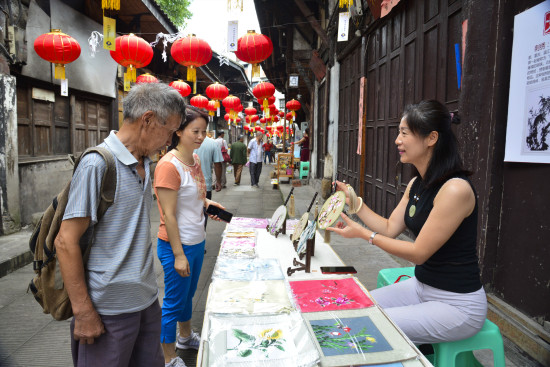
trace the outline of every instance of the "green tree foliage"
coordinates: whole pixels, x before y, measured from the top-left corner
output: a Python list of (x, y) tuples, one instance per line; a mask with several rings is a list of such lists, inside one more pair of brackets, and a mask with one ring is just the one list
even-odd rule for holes
[(179, 28), (184, 28), (186, 21), (192, 17), (192, 13), (188, 10), (190, 2), (190, 0), (155, 0), (162, 10), (174, 24)]

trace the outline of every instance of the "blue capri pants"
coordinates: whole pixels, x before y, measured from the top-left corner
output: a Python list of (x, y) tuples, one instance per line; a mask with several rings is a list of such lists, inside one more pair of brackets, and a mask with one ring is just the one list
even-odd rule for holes
[(176, 339), (177, 322), (185, 322), (190, 320), (192, 316), (192, 302), (196, 289), (202, 267), (204, 256), (205, 241), (194, 245), (181, 245), (189, 263), (190, 269), (190, 276), (186, 277), (181, 277), (174, 268), (175, 258), (170, 243), (158, 238), (157, 249), (157, 255), (163, 267), (164, 271), (165, 294), (163, 300), (162, 310), (161, 339), (161, 343), (174, 343)]

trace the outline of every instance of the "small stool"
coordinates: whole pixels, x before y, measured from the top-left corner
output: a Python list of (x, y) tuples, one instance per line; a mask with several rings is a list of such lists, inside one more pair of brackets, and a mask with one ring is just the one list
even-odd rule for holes
[(493, 367), (505, 367), (505, 359), (503, 341), (499, 328), (491, 320), (486, 319), (482, 329), (475, 335), (469, 338), (463, 340), (448, 342), (437, 343), (432, 345), (434, 349), (434, 355), (433, 359), (435, 367), (483, 367), (472, 353), (473, 350), (488, 349), (492, 350), (493, 356)]
[(301, 179), (305, 178), (306, 179), (308, 178), (309, 172), (310, 163), (309, 161), (307, 162), (300, 162), (300, 171), (299, 178)]
[(379, 288), (401, 281), (414, 277), (414, 271), (415, 267), (395, 268), (389, 268), (383, 269), (378, 273), (377, 284), (377, 288)]

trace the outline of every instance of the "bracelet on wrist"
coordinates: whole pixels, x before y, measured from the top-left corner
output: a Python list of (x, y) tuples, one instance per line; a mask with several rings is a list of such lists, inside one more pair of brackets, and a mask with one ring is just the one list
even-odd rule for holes
[(369, 244), (373, 245), (373, 242), (374, 238), (378, 233), (379, 232), (374, 232), (374, 230), (371, 234), (371, 235), (368, 241), (369, 243)]

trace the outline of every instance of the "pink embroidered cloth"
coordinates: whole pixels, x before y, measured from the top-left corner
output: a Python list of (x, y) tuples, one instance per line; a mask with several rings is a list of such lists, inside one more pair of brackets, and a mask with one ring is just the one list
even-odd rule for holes
[(353, 278), (346, 278), (342, 279), (290, 281), (290, 286), (294, 297), (302, 313), (311, 312), (330, 311), (365, 308), (373, 306), (373, 303)]
[(265, 229), (268, 224), (268, 219), (262, 218), (255, 218), (237, 217), (233, 217), (231, 220), (230, 224), (235, 225), (240, 227), (257, 228), (261, 228)]

